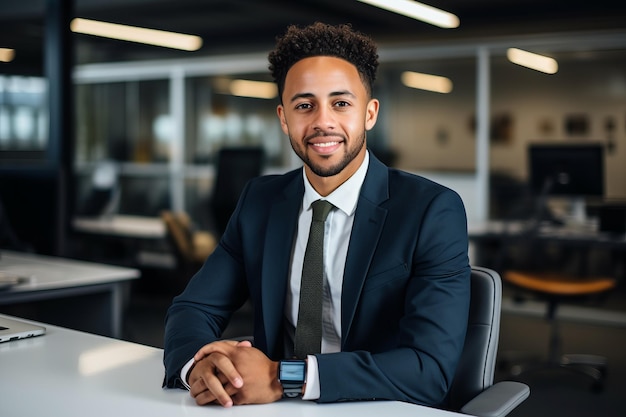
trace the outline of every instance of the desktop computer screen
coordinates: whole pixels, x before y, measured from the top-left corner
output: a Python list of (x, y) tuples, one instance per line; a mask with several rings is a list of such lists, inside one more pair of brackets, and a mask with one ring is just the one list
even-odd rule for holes
[(597, 143), (562, 145), (548, 144), (531, 144), (528, 149), (529, 155), (530, 186), (534, 194), (546, 196), (585, 197), (604, 197), (604, 145)]

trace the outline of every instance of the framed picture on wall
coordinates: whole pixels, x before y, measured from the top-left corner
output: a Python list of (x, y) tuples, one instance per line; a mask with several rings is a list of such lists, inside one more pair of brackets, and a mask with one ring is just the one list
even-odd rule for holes
[[(501, 112), (501, 113), (492, 114), (490, 122), (490, 141), (494, 144), (510, 144), (513, 139), (513, 131), (514, 123), (513, 116), (508, 112)], [(474, 133), (476, 132), (476, 115), (471, 115), (469, 123), (470, 130)]]
[(570, 114), (565, 116), (564, 129), (567, 135), (572, 136), (583, 136), (588, 134), (590, 126), (589, 117), (585, 114)]

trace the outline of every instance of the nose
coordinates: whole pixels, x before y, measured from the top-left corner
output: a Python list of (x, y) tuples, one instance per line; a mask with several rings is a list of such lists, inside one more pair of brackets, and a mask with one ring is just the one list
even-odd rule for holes
[(328, 106), (319, 106), (315, 114), (312, 127), (316, 130), (326, 131), (334, 129), (336, 123), (332, 109)]

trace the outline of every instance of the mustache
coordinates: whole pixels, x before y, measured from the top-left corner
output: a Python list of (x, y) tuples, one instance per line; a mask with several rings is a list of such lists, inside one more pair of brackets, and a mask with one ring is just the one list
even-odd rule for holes
[(307, 142), (315, 138), (322, 137), (338, 137), (342, 139), (344, 141), (346, 141), (346, 137), (343, 135), (338, 133), (332, 132), (320, 131), (316, 131), (316, 132), (312, 134), (305, 137), (303, 141)]

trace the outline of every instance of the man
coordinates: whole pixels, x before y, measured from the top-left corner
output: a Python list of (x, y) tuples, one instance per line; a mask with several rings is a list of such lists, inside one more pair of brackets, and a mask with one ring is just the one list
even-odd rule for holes
[[(282, 128), (305, 167), (283, 175), (259, 177), (247, 185), (219, 245), (168, 311), (165, 334), (166, 386), (187, 386), (198, 404), (217, 403), (223, 405), (274, 402), (284, 395), (322, 402), (373, 399), (399, 400), (430, 405), (442, 405), (450, 386), (464, 341), (469, 304), (469, 274), (466, 217), (459, 195), (429, 180), (383, 166), (366, 148), (366, 132), (375, 125), (380, 104), (371, 94), (378, 62), (374, 41), (345, 25), (333, 26), (317, 23), (304, 28), (290, 27), (269, 55), (270, 67), (281, 96), (277, 111)], [(291, 363), (301, 328), (297, 316), (313, 302), (305, 299), (299, 304), (301, 277), (312, 215), (311, 206), (315, 200), (328, 200), (334, 207), (325, 221), (322, 349), (307, 353)], [(254, 343), (218, 340), (232, 315), (249, 297), (254, 307)]]

